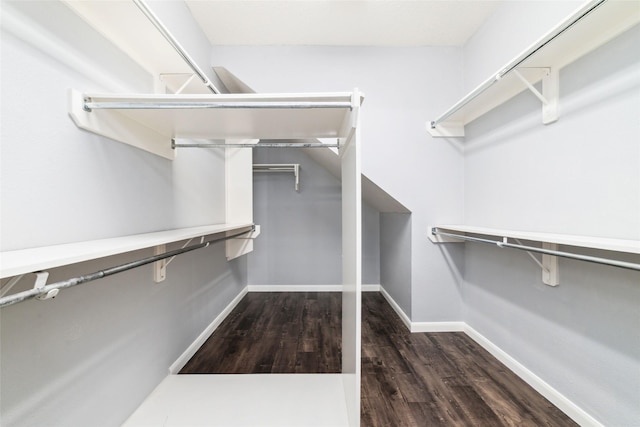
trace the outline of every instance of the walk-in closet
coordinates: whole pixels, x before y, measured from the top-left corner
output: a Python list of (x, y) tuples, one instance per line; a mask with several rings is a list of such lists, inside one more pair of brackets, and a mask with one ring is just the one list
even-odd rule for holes
[(640, 426), (640, 119), (640, 0), (405, 1), (85, 0), (1, 0), (0, 231), (0, 426), (166, 426), (339, 427), (416, 426)]

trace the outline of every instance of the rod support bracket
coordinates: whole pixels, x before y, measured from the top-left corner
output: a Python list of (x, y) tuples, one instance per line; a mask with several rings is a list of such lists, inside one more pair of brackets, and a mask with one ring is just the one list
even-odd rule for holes
[(542, 102), (542, 120), (543, 124), (549, 124), (558, 120), (559, 80), (559, 74), (557, 68), (547, 67), (543, 67), (544, 73), (542, 77), (542, 93), (516, 69), (512, 70), (513, 74), (519, 78), (531, 93), (537, 97)]
[[(542, 280), (544, 284), (554, 287), (559, 285), (559, 272), (558, 257), (552, 255), (542, 254)], [(558, 244), (543, 242), (542, 245), (543, 249), (558, 251)]]
[[(526, 252), (530, 257), (542, 270), (542, 282), (547, 285), (555, 287), (559, 284), (559, 278), (558, 257), (556, 256), (546, 254), (542, 254), (542, 262), (535, 257), (532, 252), (527, 250)], [(557, 251), (559, 245), (545, 242), (542, 242), (542, 249), (548, 250)], [(514, 238), (518, 245), (524, 246), (520, 240), (516, 238)], [(508, 238), (504, 237), (504, 243), (508, 243)]]
[[(49, 272), (45, 271), (39, 271), (34, 273), (36, 276), (35, 284), (34, 285), (34, 289), (39, 290), (43, 289), (46, 285), (49, 276)], [(35, 297), (36, 299), (41, 300), (46, 300), (55, 298), (59, 294), (59, 289), (52, 289), (47, 292), (45, 292)]]
[[(163, 282), (166, 278), (166, 272), (168, 263), (166, 259), (162, 259), (153, 263), (153, 279), (155, 283)], [(160, 255), (166, 252), (166, 245), (158, 245), (154, 247), (154, 255)]]

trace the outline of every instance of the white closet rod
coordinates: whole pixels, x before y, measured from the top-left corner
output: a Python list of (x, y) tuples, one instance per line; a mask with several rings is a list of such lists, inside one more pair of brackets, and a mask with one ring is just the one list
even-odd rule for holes
[(340, 148), (340, 143), (331, 144), (327, 144), (319, 142), (315, 143), (289, 143), (285, 142), (275, 143), (265, 143), (261, 142), (256, 144), (240, 143), (236, 144), (232, 143), (178, 143), (172, 142), (172, 148)]
[(94, 102), (89, 98), (84, 100), (84, 107), (85, 111), (90, 111), (94, 109), (295, 109), (352, 108), (351, 102), (297, 102), (293, 101), (255, 102), (221, 102), (199, 101), (187, 102), (189, 101), (159, 102), (147, 102), (143, 101), (129, 102), (108, 101)]
[(594, 0), (588, 3), (577, 12), (562, 26), (554, 30), (536, 44), (508, 64), (491, 79), (482, 84), (469, 94), (436, 119), (432, 121), (430, 125), (432, 129), (459, 110), (505, 76), (507, 74), (515, 69), (537, 52), (560, 35), (572, 27), (581, 20), (608, 0)]
[(297, 164), (253, 164), (253, 172), (293, 172), (300, 166)]
[(214, 243), (240, 237), (245, 234), (255, 231), (255, 226), (249, 230), (229, 236), (218, 238), (183, 248), (156, 255), (113, 267), (63, 281), (21, 292), (16, 293), (6, 297), (0, 298), (0, 308), (14, 304), (43, 295), (49, 294), (49, 292), (75, 286), (126, 271), (169, 258), (188, 252), (209, 246)]
[(172, 46), (176, 51), (184, 60), (187, 64), (209, 89), (209, 90), (215, 94), (221, 94), (220, 90), (214, 85), (181, 45), (162, 23), (159, 19), (148, 7), (143, 0), (132, 0), (136, 5), (165, 38)]
[(464, 240), (495, 245), (501, 248), (509, 248), (555, 256), (612, 266), (639, 271), (640, 271), (640, 264), (598, 257), (584, 255), (560, 251), (546, 249), (518, 244), (507, 243), (506, 238), (502, 241), (498, 241), (459, 234), (449, 233), (440, 231), (436, 228), (432, 228), (432, 234), (444, 236)]

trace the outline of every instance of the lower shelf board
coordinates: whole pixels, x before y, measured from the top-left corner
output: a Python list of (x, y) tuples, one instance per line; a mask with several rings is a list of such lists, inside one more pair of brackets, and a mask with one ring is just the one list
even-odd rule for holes
[(159, 385), (125, 423), (122, 427), (154, 426), (173, 427), (191, 426), (264, 427), (348, 426), (348, 422), (342, 374), (231, 374), (227, 375), (170, 375)]

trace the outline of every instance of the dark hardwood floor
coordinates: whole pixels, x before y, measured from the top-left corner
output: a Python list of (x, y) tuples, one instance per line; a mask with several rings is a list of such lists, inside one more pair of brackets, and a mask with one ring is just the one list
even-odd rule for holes
[[(362, 352), (362, 390), (361, 411), (363, 427), (438, 426), (577, 426), (573, 421), (463, 333), (410, 333), (380, 293), (363, 293)], [(249, 293), (183, 369), (180, 373), (340, 373), (341, 309), (341, 293)]]
[(248, 293), (179, 373), (184, 374), (307, 373), (341, 373), (341, 293)]
[(464, 333), (410, 333), (383, 297), (377, 293), (363, 293), (362, 349), (362, 389), (361, 412), (363, 426), (559, 426), (578, 426), (573, 421), (476, 343)]

